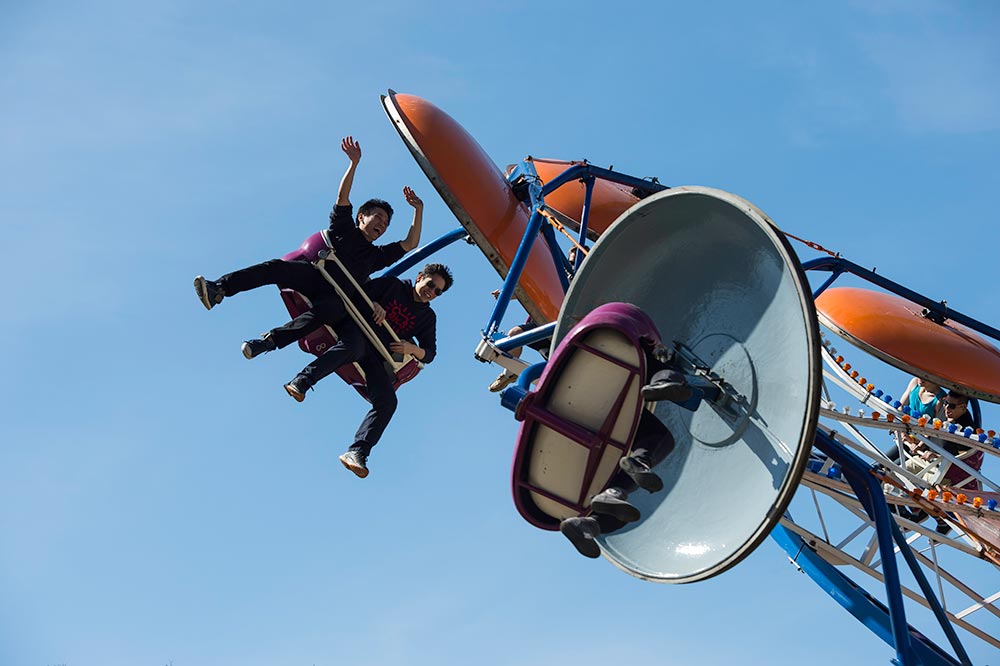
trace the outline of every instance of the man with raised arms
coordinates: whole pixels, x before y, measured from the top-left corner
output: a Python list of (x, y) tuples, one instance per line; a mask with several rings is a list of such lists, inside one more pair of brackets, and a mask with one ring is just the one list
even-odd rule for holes
[[(264, 334), (261, 338), (244, 342), (241, 349), (248, 360), (262, 353), (289, 345), (325, 324), (337, 325), (348, 317), (343, 302), (335, 290), (310, 262), (274, 259), (227, 274), (213, 282), (199, 275), (194, 281), (196, 292), (203, 305), (210, 310), (227, 297), (271, 283), (292, 289), (309, 299), (313, 307), (291, 321)], [(413, 221), (404, 240), (381, 245), (374, 244), (386, 231), (393, 213), (392, 207), (382, 199), (371, 199), (362, 204), (354, 218), (350, 195), (357, 166), (361, 158), (361, 147), (350, 135), (342, 140), (341, 147), (349, 160), (349, 165), (339, 185), (337, 200), (330, 217), (329, 236), (337, 257), (355, 280), (362, 284), (367, 281), (371, 273), (395, 263), (407, 252), (417, 247), (421, 235), (423, 202), (408, 186), (402, 189), (406, 200), (414, 209)]]

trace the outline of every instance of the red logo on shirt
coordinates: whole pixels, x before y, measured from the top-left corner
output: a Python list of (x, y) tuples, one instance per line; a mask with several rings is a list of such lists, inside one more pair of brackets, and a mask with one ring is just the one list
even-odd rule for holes
[(397, 335), (406, 335), (415, 325), (415, 316), (402, 304), (395, 300), (393, 300), (385, 307), (387, 319)]

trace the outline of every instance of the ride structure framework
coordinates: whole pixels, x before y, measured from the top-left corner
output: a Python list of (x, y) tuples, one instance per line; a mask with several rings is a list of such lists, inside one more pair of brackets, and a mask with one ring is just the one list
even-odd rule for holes
[[(381, 100), (391, 123), (462, 225), (389, 270), (396, 274), (445, 245), (463, 238), (477, 245), (503, 280), (496, 303), (479, 332), (474, 355), (521, 375), (501, 396), (501, 404), (517, 413), (546, 364), (528, 365), (509, 354), (514, 348), (549, 339), (551, 351), (596, 307), (614, 301), (633, 303), (652, 318), (665, 344), (673, 345), (692, 384), (718, 388), (686, 404), (660, 403), (649, 407), (678, 439), (678, 449), (655, 468), (669, 488), (640, 507), (644, 520), (600, 541), (605, 557), (634, 576), (664, 582), (691, 582), (719, 574), (738, 563), (769, 534), (788, 554), (792, 562), (894, 650), (898, 664), (971, 664), (958, 630), (1000, 650), (1000, 590), (974, 590), (969, 571), (977, 566), (993, 582), (1000, 567), (1000, 488), (969, 456), (1000, 459), (1000, 440), (994, 430), (983, 430), (980, 400), (1000, 402), (1000, 331), (835, 255), (801, 263), (780, 229), (755, 206), (729, 193), (698, 187), (673, 188), (586, 163), (526, 158), (503, 173), (455, 120), (422, 98), (391, 92)], [(968, 395), (976, 427), (967, 429), (913, 416), (849, 363), (819, 332), (821, 325), (867, 358), (861, 361), (919, 376)], [(521, 335), (505, 336), (500, 327), (512, 298), (519, 300), (538, 327)], [(708, 504), (698, 498), (696, 472), (715, 472), (735, 500)], [(937, 476), (907, 471), (902, 441), (916, 442), (936, 460)], [(734, 514), (729, 532), (707, 531), (705, 525), (725, 522), (725, 511), (734, 511), (740, 498), (760, 515)], [(847, 275), (879, 288), (848, 291), (831, 285)], [(901, 455), (898, 464), (873, 441), (888, 432)], [(557, 230), (580, 250), (572, 263), (558, 242)], [(912, 510), (940, 520), (938, 529), (927, 529)], [(831, 275), (813, 290), (807, 278), (827, 271)], [(949, 487), (945, 473), (958, 470), (963, 479)], [(724, 552), (717, 542), (734, 539), (739, 547)], [(857, 405), (836, 407), (835, 392)], [(677, 552), (695, 563), (679, 570)], [(842, 305), (860, 316), (844, 321)], [(942, 638), (950, 649), (941, 648), (930, 635)]]

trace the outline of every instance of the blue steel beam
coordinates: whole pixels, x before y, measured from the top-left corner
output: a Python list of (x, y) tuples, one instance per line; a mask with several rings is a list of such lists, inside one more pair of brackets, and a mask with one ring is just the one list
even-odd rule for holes
[(803, 263), (803, 269), (807, 271), (828, 271), (834, 274), (817, 292), (824, 290), (838, 277), (846, 271), (924, 307), (934, 313), (973, 329), (1000, 342), (1000, 331), (963, 314), (949, 308), (876, 273), (840, 257), (822, 257)]
[[(880, 484), (872, 473), (871, 465), (824, 433), (816, 432), (815, 446), (839, 465), (845, 478), (851, 486), (866, 512), (875, 523), (876, 535), (883, 566), (883, 577), (888, 607), (883, 607), (883, 616), (873, 624), (867, 624), (873, 631), (896, 649), (900, 666), (915, 666), (921, 664), (971, 664), (967, 654), (925, 576), (892, 518)], [(894, 553), (894, 542), (899, 545), (905, 562), (922, 591), (928, 604), (958, 657), (958, 662), (948, 656), (937, 646), (906, 623), (898, 566)], [(847, 609), (852, 609), (831, 592)], [(919, 646), (926, 641), (926, 651)]]
[[(850, 578), (824, 559), (798, 535), (778, 524), (772, 531), (770, 536), (786, 553), (795, 565), (808, 575), (825, 592), (879, 638), (889, 645), (893, 645), (888, 608)], [(917, 637), (911, 644), (919, 664), (923, 666), (961, 666), (960, 662), (949, 656), (915, 629), (910, 628), (911, 636), (916, 633)]]
[(569, 289), (568, 261), (563, 254), (551, 225), (542, 225), (541, 232), (546, 243), (556, 267), (561, 286), (564, 294)]
[(495, 341), (495, 346), (502, 351), (509, 351), (516, 348), (531, 344), (551, 337), (555, 328), (555, 322), (551, 322), (514, 336)]
[(585, 180), (589, 177), (594, 177), (629, 186), (657, 192), (664, 190), (669, 188), (661, 184), (616, 172), (589, 164), (570, 166), (558, 176), (550, 180), (542, 189), (543, 196), (553, 191), (564, 184), (576, 180)]
[[(528, 188), (528, 197), (531, 215), (520, 244), (512, 261), (491, 315), (483, 331), (485, 337), (491, 340), (499, 328), (499, 324), (505, 314), (515, 287), (523, 271), (532, 247), (539, 233), (545, 236), (556, 267), (562, 267), (565, 262), (558, 256), (554, 238), (549, 236), (551, 229), (542, 226), (544, 219), (540, 212), (545, 205), (544, 197), (566, 183), (583, 179), (587, 188), (581, 225), (580, 244), (585, 245), (586, 223), (589, 216), (590, 202), (594, 179), (598, 178), (655, 192), (669, 189), (664, 185), (587, 164), (571, 166), (543, 186), (530, 159), (519, 162), (507, 177), (511, 184), (522, 177)], [(568, 288), (568, 278), (560, 268), (560, 278), (564, 291)], [(577, 266), (582, 259), (578, 257)]]
[(401, 259), (381, 273), (379, 277), (388, 276), (397, 277), (439, 250), (459, 240), (467, 237), (467, 232), (464, 228), (460, 227), (444, 234), (435, 240), (423, 246), (416, 249), (411, 253)]
[[(595, 182), (594, 177), (589, 177), (585, 179), (585, 196), (582, 208), (578, 241), (581, 246), (586, 247), (587, 235), (593, 190)], [(578, 255), (575, 262), (574, 271), (582, 261), (583, 257)]]
[(501, 321), (508, 307), (516, 285), (524, 268), (531, 249), (539, 233), (544, 217), (535, 209), (531, 216), (523, 237), (512, 261), (508, 272), (496, 301), (495, 306), (483, 332), (487, 338), (492, 338), (498, 329)]

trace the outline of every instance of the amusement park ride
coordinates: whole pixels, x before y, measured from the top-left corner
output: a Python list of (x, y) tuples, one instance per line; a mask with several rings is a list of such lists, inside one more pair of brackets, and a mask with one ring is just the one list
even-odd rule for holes
[[(983, 427), (979, 401), (1000, 402), (1000, 332), (836, 255), (801, 262), (784, 233), (759, 208), (734, 194), (705, 187), (670, 187), (585, 163), (527, 158), (502, 172), (456, 120), (423, 98), (391, 91), (381, 99), (386, 113), (410, 152), (462, 226), (415, 251), (386, 272), (396, 276), (460, 239), (476, 245), (505, 281), (474, 349), (477, 359), (499, 365), (520, 377), (500, 398), (521, 423), (511, 477), (518, 512), (536, 527), (555, 530), (563, 519), (589, 514), (590, 499), (606, 487), (633, 442), (641, 415), (651, 413), (673, 433), (675, 449), (653, 468), (665, 483), (663, 491), (630, 496), (643, 518), (597, 538), (603, 557), (633, 576), (656, 582), (685, 583), (704, 580), (734, 567), (769, 535), (786, 551), (792, 562), (895, 650), (897, 664), (971, 664), (962, 640), (980, 641), (1000, 651), (1000, 486), (981, 472), (982, 460), (1000, 458), (1000, 434)], [(866, 379), (884, 364), (968, 396), (974, 426), (961, 428), (935, 417), (918, 415)], [(642, 339), (654, 339), (672, 350), (694, 393), (684, 402), (643, 403), (639, 388), (647, 381)], [(517, 336), (504, 336), (500, 325), (513, 297), (539, 326)], [(530, 366), (509, 352), (526, 344), (547, 344), (547, 362)], [(917, 443), (934, 464), (921, 471), (909, 471), (907, 444)], [(395, 363), (399, 384), (417, 374), (413, 364)], [(324, 330), (302, 344), (307, 352), (322, 353)], [(314, 258), (323, 243), (312, 238), (300, 256)], [(973, 590), (971, 580), (994, 582), (993, 590)], [(579, 248), (572, 264), (559, 243)], [(883, 452), (888, 441), (901, 452), (896, 458)], [(833, 286), (839, 280), (864, 286)]]

